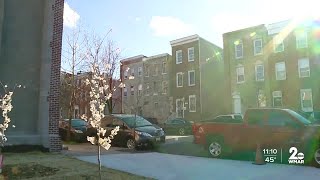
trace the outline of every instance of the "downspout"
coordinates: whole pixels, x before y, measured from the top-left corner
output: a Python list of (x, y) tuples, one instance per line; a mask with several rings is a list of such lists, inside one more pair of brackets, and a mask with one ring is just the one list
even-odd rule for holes
[(200, 120), (202, 120), (202, 112), (203, 114), (202, 107), (202, 90), (201, 86), (202, 88), (202, 83), (201, 78), (202, 80), (201, 72), (202, 74), (201, 57), (201, 48), (200, 43), (201, 45), (200, 40), (200, 39), (198, 36), (198, 40), (199, 56), (199, 60), (198, 58), (199, 66), (199, 77), (200, 75), (199, 80), (200, 92), (199, 96), (200, 96), (199, 100), (200, 98)]

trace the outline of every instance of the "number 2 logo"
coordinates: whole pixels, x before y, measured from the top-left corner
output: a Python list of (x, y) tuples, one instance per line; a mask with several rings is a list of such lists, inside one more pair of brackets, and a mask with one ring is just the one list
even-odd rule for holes
[(301, 153), (298, 153), (298, 149), (296, 147), (292, 147), (289, 149), (289, 153), (291, 153), (291, 157), (290, 155), (289, 159), (293, 160), (297, 160), (300, 159), (298, 160), (304, 159), (304, 154), (300, 152)]

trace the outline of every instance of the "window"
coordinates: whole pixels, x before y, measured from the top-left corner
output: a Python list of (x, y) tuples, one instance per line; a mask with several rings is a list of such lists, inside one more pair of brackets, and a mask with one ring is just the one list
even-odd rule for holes
[(158, 106), (158, 102), (154, 102), (154, 108), (156, 109), (160, 108)]
[(266, 96), (264, 90), (258, 90), (258, 107), (266, 107), (266, 103), (267, 105), (266, 100)]
[(124, 79), (127, 79), (128, 77), (128, 71), (126, 69), (124, 72)]
[(195, 72), (193, 69), (192, 71), (188, 71), (188, 82), (189, 86), (194, 86), (195, 84)]
[(183, 74), (184, 73), (180, 72), (176, 74), (176, 81), (177, 87), (183, 87)]
[(188, 60), (189, 62), (194, 61), (194, 47), (190, 47), (192, 48), (188, 48)]
[(168, 90), (168, 85), (167, 81), (163, 81), (162, 84), (162, 90), (163, 94), (167, 94)]
[(274, 51), (275, 53), (284, 51), (284, 48), (283, 39), (278, 36), (275, 36), (273, 40), (274, 46)]
[(145, 75), (147, 78), (149, 75), (149, 66), (147, 65), (145, 65), (145, 71), (144, 69)]
[(156, 64), (154, 64), (154, 76), (157, 76), (158, 74), (159, 68), (158, 70), (158, 65)]
[(309, 59), (307, 58), (302, 58), (304, 59), (299, 59), (298, 64), (299, 77), (302, 78), (306, 77), (310, 77), (310, 72)]
[(312, 92), (312, 90), (310, 89), (302, 89), (300, 90), (301, 106), (302, 110), (306, 112), (312, 112), (313, 110)]
[(142, 76), (142, 67), (138, 67), (138, 76)]
[(157, 82), (153, 82), (153, 84), (154, 88), (153, 86), (154, 95), (157, 95), (158, 93), (158, 89)]
[(263, 122), (265, 114), (258, 110), (247, 110), (247, 114), (248, 124), (251, 125), (263, 125)]
[(134, 77), (134, 76), (135, 71), (133, 67), (131, 70), (131, 76)]
[(139, 84), (138, 89), (138, 96), (141, 96), (142, 94), (142, 84)]
[(127, 88), (125, 86), (123, 89), (124, 93), (124, 97), (128, 96), (127, 95)]
[(237, 79), (237, 83), (243, 83), (245, 80), (244, 68), (242, 65), (241, 67), (237, 67), (236, 69)]
[(134, 87), (135, 86), (131, 85), (131, 95), (134, 95)]
[(275, 64), (276, 76), (276, 80), (285, 80), (286, 78), (286, 71), (285, 62), (280, 62)]
[(297, 49), (302, 48), (306, 48), (308, 47), (308, 43), (307, 32), (302, 30), (298, 31), (297, 30), (295, 34), (296, 36), (296, 47)]
[(267, 124), (270, 126), (286, 126), (290, 124), (292, 126), (294, 126), (298, 124), (292, 119), (291, 118), (289, 115), (283, 112), (275, 111), (271, 111), (273, 112), (270, 112)]
[(243, 43), (240, 41), (236, 41), (235, 44), (235, 58), (238, 59), (242, 58), (243, 56)]
[(255, 39), (254, 42), (254, 55), (258, 55), (262, 54), (262, 39)]
[(196, 112), (196, 96), (194, 95), (190, 95), (189, 98), (189, 112)]
[(256, 77), (256, 81), (264, 81), (264, 65), (260, 64), (255, 66)]
[(150, 90), (149, 83), (146, 83), (145, 86), (145, 95), (148, 96), (150, 92)]
[(162, 74), (166, 74), (167, 72), (166, 66), (166, 62), (163, 62), (162, 65)]
[(282, 107), (282, 92), (280, 91), (275, 91), (272, 93), (273, 99), (273, 107)]
[(177, 52), (176, 50), (176, 64), (181, 64), (182, 62), (182, 50), (178, 50)]

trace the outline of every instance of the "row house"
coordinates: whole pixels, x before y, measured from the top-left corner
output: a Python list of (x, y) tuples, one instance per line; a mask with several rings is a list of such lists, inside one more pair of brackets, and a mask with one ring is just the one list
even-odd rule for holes
[(260, 25), (223, 34), (225, 69), (229, 92), (230, 111), (234, 113), (243, 113), (247, 108), (258, 107), (274, 107), (289, 108), (297, 111), (310, 112), (320, 109), (320, 82), (318, 79), (320, 72), (320, 58), (319, 37), (320, 29), (319, 23), (312, 21), (297, 22), (289, 20), (266, 25)]
[(168, 98), (169, 90), (169, 84), (168, 63), (170, 63), (171, 56), (166, 53), (148, 57), (141, 55), (121, 60), (121, 67), (120, 69), (121, 79), (124, 85), (122, 93), (122, 107), (123, 113), (132, 114), (137, 114), (145, 117), (156, 118), (160, 123), (166, 120), (170, 114), (169, 101), (169, 96)]
[(141, 55), (137, 55), (139, 56), (136, 56), (124, 59), (121, 60), (120, 71), (120, 77), (122, 84), (123, 82), (122, 95), (122, 105), (121, 112), (127, 114), (137, 114), (141, 115), (142, 113), (142, 106), (144, 105), (142, 93), (143, 75), (143, 62), (142, 60), (147, 56)]
[(223, 114), (227, 112), (227, 104), (224, 98), (225, 90), (226, 87), (224, 83), (224, 67), (222, 49), (197, 35), (190, 36), (174, 40), (170, 42), (172, 49), (172, 62), (170, 65), (170, 96), (172, 100), (174, 112), (176, 117), (184, 118), (188, 120), (197, 121), (204, 119), (215, 117), (217, 115)]

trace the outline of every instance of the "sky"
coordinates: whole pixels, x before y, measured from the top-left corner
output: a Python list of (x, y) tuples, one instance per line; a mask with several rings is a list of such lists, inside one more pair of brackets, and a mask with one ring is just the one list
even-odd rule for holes
[(222, 34), (228, 32), (252, 26), (277, 22), (301, 16), (317, 16), (320, 0), (298, 0), (294, 1), (274, 0), (263, 1), (249, 0), (181, 0), (96, 0), (92, 1), (84, 0), (65, 0), (64, 19), (64, 32), (68, 32), (80, 24), (86, 28), (92, 29), (99, 34), (106, 34), (111, 28), (112, 30), (109, 36), (121, 50), (121, 54), (124, 58), (142, 54), (148, 56), (164, 53), (172, 54), (171, 51), (170, 41), (190, 35), (197, 34), (207, 40), (223, 48)]

